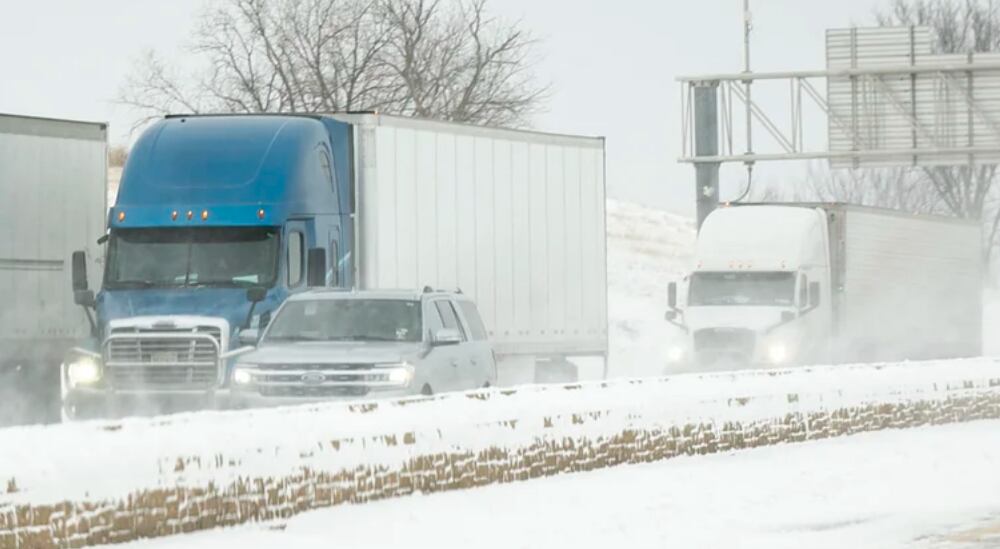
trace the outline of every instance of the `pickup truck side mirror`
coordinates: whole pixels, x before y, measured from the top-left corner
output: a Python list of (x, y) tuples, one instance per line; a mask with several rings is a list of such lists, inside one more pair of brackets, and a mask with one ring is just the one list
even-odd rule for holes
[(668, 286), (668, 306), (672, 309), (676, 309), (677, 303), (677, 286), (676, 282), (670, 282)]
[(445, 328), (444, 329), (440, 329), (433, 333), (431, 343), (433, 346), (454, 345), (462, 342), (462, 336), (458, 330)]
[(671, 309), (671, 310), (666, 311), (665, 315), (664, 316), (665, 320), (672, 322), (676, 320), (678, 316), (678, 314), (676, 310)]
[(75, 292), (89, 289), (86, 264), (86, 255), (84, 251), (74, 251), (72, 254), (71, 264), (72, 274), (72, 288)]
[(249, 346), (253, 346), (257, 345), (259, 338), (259, 330), (254, 328), (246, 328), (239, 331), (239, 341), (241, 345)]
[(821, 302), (821, 288), (819, 282), (811, 282), (809, 285), (809, 304), (810, 308), (815, 308), (819, 306)]
[(322, 287), (326, 286), (326, 270), (327, 266), (326, 251), (324, 248), (310, 248), (307, 254), (307, 287)]

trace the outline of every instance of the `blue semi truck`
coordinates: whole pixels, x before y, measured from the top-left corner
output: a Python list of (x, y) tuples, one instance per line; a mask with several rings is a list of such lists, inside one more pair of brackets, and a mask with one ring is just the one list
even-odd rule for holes
[(479, 303), (506, 382), (575, 378), (574, 356), (607, 357), (607, 335), (603, 139), (490, 128), (364, 113), (329, 115), (170, 115), (145, 131), (130, 152), (104, 235), (94, 235), (104, 247), (103, 281), (88, 281), (86, 252), (72, 254), (74, 300), (89, 312), (92, 337), (69, 352), (59, 370), (64, 418), (164, 412), (225, 406), (232, 363), (245, 348), (239, 342), (241, 329), (265, 327), (272, 313), (289, 295), (314, 286), (353, 288), (461, 288)]

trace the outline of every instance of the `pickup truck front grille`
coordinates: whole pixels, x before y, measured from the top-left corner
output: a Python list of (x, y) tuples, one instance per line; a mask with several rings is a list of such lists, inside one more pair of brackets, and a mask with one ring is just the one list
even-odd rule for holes
[(312, 397), (317, 398), (338, 397), (361, 396), (368, 394), (369, 388), (361, 386), (357, 387), (327, 386), (306, 386), (263, 386), (259, 387), (260, 395), (268, 397), (293, 397), (308, 398)]
[(205, 326), (185, 329), (164, 329), (148, 330), (131, 328), (114, 330), (105, 342), (104, 355), (107, 379), (113, 388), (135, 390), (194, 390), (209, 389), (217, 385), (219, 377), (219, 356), (221, 352), (221, 329)]
[(254, 387), (262, 396), (289, 397), (319, 397), (364, 396), (373, 388), (391, 385), (386, 376), (386, 372), (369, 363), (322, 363), (320, 364), (274, 364), (262, 365), (259, 370), (253, 372)]

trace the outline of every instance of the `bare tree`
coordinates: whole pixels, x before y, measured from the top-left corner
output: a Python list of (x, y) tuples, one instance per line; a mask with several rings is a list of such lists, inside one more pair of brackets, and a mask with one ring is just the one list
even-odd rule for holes
[(830, 170), (825, 163), (817, 162), (809, 164), (805, 179), (783, 187), (792, 191), (784, 191), (773, 186), (754, 190), (754, 200), (772, 201), (821, 202), (837, 202), (887, 208), (914, 213), (948, 213), (930, 180), (920, 172), (907, 167), (858, 170)]
[[(791, 195), (775, 189), (764, 189), (755, 195), (772, 199), (804, 201), (814, 200), (844, 202), (885, 207), (919, 213), (938, 213), (983, 221), (986, 236), (985, 254), (988, 259), (1000, 236), (1000, 188), (995, 184), (997, 165), (897, 168), (832, 171), (811, 165), (806, 183), (792, 186), (794, 190)], [(933, 30), (935, 51), (939, 53), (975, 53), (1000, 51), (1000, 7), (991, 0), (886, 0), (886, 8), (875, 13), (874, 20), (881, 26), (927, 26)]]
[[(890, 0), (887, 10), (876, 14), (876, 19), (880, 25), (906, 26), (915, 25), (927, 26), (934, 30), (935, 50), (940, 53), (975, 53), (1000, 51), (1000, 12), (991, 0)], [(996, 175), (996, 165), (983, 166), (933, 167), (923, 170), (949, 212), (958, 217), (981, 218)]]
[(140, 110), (144, 122), (168, 112), (322, 112), (370, 110), (477, 123), (523, 125), (545, 99), (545, 87), (537, 84), (531, 72), (535, 40), (516, 24), (506, 23), (490, 15), (483, 0), (225, 0), (203, 14), (193, 38), (192, 51), (207, 63), (207, 70), (192, 77), (178, 74), (151, 52), (139, 61), (122, 88), (119, 101)]

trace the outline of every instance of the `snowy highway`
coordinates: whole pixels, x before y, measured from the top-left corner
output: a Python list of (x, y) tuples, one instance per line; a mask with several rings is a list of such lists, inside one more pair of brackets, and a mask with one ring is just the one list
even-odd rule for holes
[(774, 548), (909, 547), (944, 548), (991, 547), (1000, 542), (1000, 420), (871, 433), (849, 437), (706, 456), (680, 458), (646, 465), (624, 467), (485, 488), (405, 498), (311, 512), (285, 521), (128, 544), (133, 549), (293, 547), (299, 548), (344, 547), (760, 547)]

